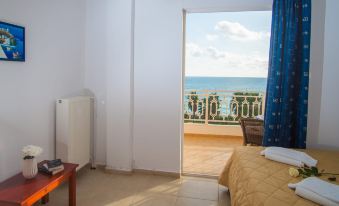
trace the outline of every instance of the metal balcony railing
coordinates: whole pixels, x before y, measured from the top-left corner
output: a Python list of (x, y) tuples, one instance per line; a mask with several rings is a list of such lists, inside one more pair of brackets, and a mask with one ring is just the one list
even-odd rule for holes
[(230, 125), (239, 124), (238, 121), (240, 117), (246, 118), (253, 117), (264, 114), (265, 100), (265, 93), (258, 91), (238, 91), (216, 90), (185, 90), (184, 107), (184, 117), (185, 123), (216, 124), (226, 125)]

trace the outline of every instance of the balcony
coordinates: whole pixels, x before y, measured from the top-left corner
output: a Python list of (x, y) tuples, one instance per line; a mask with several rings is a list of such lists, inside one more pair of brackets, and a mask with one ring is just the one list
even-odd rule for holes
[(184, 101), (184, 120), (185, 124), (184, 129), (185, 134), (184, 149), (184, 157), (183, 172), (193, 174), (213, 176), (218, 176), (226, 163), (232, 152), (234, 147), (242, 145), (242, 132), (239, 123), (239, 118), (252, 118), (264, 114), (265, 97), (265, 93), (258, 91), (239, 91), (211, 90), (186, 90)]

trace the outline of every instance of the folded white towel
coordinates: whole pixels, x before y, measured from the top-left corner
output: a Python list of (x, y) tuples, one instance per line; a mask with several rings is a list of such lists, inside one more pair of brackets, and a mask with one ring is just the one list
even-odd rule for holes
[(339, 206), (339, 186), (327, 182), (315, 177), (309, 177), (296, 184), (288, 184), (289, 188), (294, 189), (296, 194), (306, 199), (308, 199), (321, 205), (328, 206)]
[(266, 150), (261, 151), (261, 155), (265, 155), (265, 157), (272, 160), (281, 162), (299, 167), (304, 166), (304, 164), (310, 167), (314, 167), (317, 165), (317, 161), (307, 154), (303, 152), (298, 151), (291, 149), (279, 147), (268, 147), (264, 149)]
[(298, 167), (301, 167), (305, 165), (299, 160), (292, 159), (290, 158), (275, 154), (276, 153), (267, 153), (266, 155), (265, 153), (265, 158), (275, 161), (291, 165)]
[(302, 187), (297, 187), (295, 191), (295, 194), (304, 198), (312, 201), (321, 205), (328, 206), (339, 206), (339, 204), (336, 203), (319, 195), (318, 194), (306, 189)]

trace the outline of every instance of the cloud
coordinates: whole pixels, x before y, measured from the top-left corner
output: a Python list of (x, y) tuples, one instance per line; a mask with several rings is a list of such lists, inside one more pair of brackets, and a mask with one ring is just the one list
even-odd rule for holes
[(226, 21), (221, 21), (216, 24), (215, 29), (215, 30), (219, 32), (224, 36), (233, 40), (244, 41), (252, 41), (259, 40), (270, 37), (270, 33), (261, 31), (257, 32), (258, 31), (252, 31), (248, 29), (243, 25), (237, 22), (232, 22), (228, 21), (224, 20)]
[(220, 51), (214, 47), (211, 47), (203, 48), (200, 46), (194, 43), (187, 43), (186, 48), (186, 53), (191, 56), (194, 57), (210, 57), (214, 59), (218, 59), (223, 58), (225, 57), (225, 53)]
[(192, 43), (187, 43), (186, 46), (186, 50), (187, 54), (192, 55), (190, 56), (198, 57), (202, 56), (204, 52), (202, 48), (196, 44)]
[(214, 47), (209, 47), (205, 49), (204, 52), (206, 55), (214, 59), (222, 59), (226, 57), (226, 53), (224, 52), (219, 51), (219, 50)]
[(219, 35), (213, 34), (207, 34), (206, 37), (207, 40), (210, 41), (214, 41), (218, 39), (219, 37)]
[(197, 44), (193, 43), (188, 43), (186, 49), (187, 57), (186, 73), (187, 75), (210, 76), (213, 74), (216, 76), (254, 76), (258, 77), (259, 76), (263, 77), (267, 76), (268, 60), (268, 55), (263, 54), (255, 51), (247, 54), (242, 53), (228, 52), (220, 50), (214, 47), (203, 47)]
[(186, 46), (186, 53), (192, 56), (193, 57), (209, 57), (213, 59), (220, 59), (225, 58), (226, 54), (227, 53), (223, 52), (220, 51), (216, 48), (211, 46), (206, 48), (202, 48), (202, 47), (196, 44), (192, 43), (187, 43)]

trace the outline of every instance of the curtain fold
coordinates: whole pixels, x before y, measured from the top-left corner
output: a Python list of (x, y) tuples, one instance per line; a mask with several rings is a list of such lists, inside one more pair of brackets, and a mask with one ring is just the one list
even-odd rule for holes
[(269, 67), (266, 99), (265, 118), (265, 130), (264, 134), (263, 145), (268, 146), (275, 146), (299, 148), (305, 148), (306, 144), (308, 97), (309, 71), (310, 39), (311, 23), (311, 0), (274, 0), (272, 12), (272, 23), (270, 49)]

